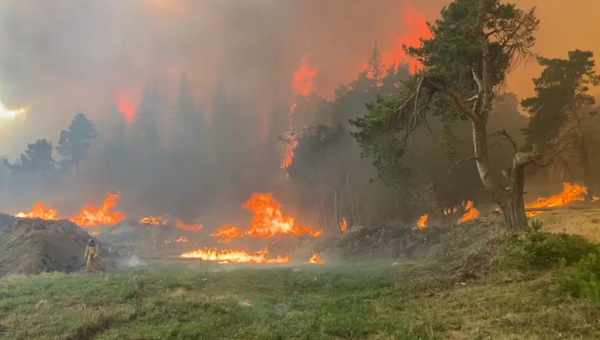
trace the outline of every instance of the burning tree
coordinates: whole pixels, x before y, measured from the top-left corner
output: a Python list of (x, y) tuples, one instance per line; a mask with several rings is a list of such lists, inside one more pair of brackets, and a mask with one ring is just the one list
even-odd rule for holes
[[(420, 47), (407, 48), (407, 54), (416, 58), (423, 64), (423, 69), (415, 74), (406, 84), (406, 88), (392, 98), (379, 98), (375, 104), (369, 106), (367, 115), (351, 121), (356, 130), (354, 135), (366, 155), (375, 159), (376, 164), (385, 158), (400, 159), (409, 147), (409, 138), (420, 124), (427, 124), (427, 117), (432, 114), (447, 122), (470, 121), (474, 154), (470, 159), (475, 161), (481, 182), (501, 209), (508, 227), (518, 227), (526, 225), (527, 221), (523, 199), (524, 173), (526, 166), (541, 160), (541, 154), (536, 151), (525, 152), (519, 149), (515, 140), (505, 131), (495, 134), (508, 140), (515, 150), (509, 171), (502, 171), (490, 161), (488, 125), (489, 116), (496, 98), (508, 72), (518, 59), (528, 55), (535, 42), (533, 34), (539, 23), (534, 10), (524, 11), (513, 4), (505, 4), (498, 0), (455, 0), (442, 10), (440, 19), (430, 25), (433, 34), (430, 39), (424, 39)], [(392, 154), (388, 153), (391, 144)]]
[(583, 181), (588, 190), (587, 195), (589, 200), (593, 195), (592, 174), (590, 158), (590, 145), (589, 138), (591, 133), (584, 128), (595, 113), (589, 109), (595, 104), (595, 98), (588, 93), (590, 85), (599, 85), (600, 79), (594, 69), (595, 65), (592, 52), (576, 50), (569, 52), (568, 59), (556, 59), (538, 58), (538, 63), (545, 68), (539, 78), (534, 79), (536, 96), (523, 100), (522, 104), (532, 116), (526, 131), (529, 144), (535, 145), (542, 150), (561, 148), (570, 151), (555, 159), (569, 171), (568, 162), (565, 158), (574, 158), (581, 163), (583, 170)]

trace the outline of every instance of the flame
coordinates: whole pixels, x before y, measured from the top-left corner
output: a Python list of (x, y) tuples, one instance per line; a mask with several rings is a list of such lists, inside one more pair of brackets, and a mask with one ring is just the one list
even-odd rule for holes
[(204, 228), (205, 227), (201, 224), (188, 224), (183, 221), (177, 218), (176, 223), (176, 228), (182, 231), (191, 232), (201, 232)]
[(200, 259), (205, 261), (216, 262), (223, 264), (241, 263), (264, 264), (284, 264), (289, 263), (290, 259), (288, 256), (280, 256), (269, 258), (269, 253), (266, 248), (252, 254), (246, 251), (242, 250), (231, 249), (221, 250), (213, 248), (204, 248), (188, 252), (180, 255), (181, 258)]
[(312, 264), (325, 265), (325, 262), (319, 253), (314, 253), (309, 260), (308, 263)]
[[(563, 190), (561, 193), (547, 197), (541, 197), (530, 203), (526, 204), (526, 209), (541, 209), (565, 206), (576, 201), (584, 201), (588, 190), (586, 187), (581, 185), (565, 182), (563, 185)], [(533, 217), (542, 213), (539, 211), (531, 211), (526, 213), (528, 217)]]
[(419, 230), (423, 230), (427, 229), (429, 223), (429, 219), (430, 215), (429, 214), (425, 214), (420, 217), (417, 222), (417, 227)]
[(47, 220), (59, 220), (59, 214), (58, 210), (47, 207), (44, 202), (39, 201), (35, 203), (30, 212), (18, 212), (15, 217), (24, 218), (37, 218)]
[(273, 198), (273, 195), (269, 193), (254, 193), (248, 201), (244, 204), (244, 208), (252, 212), (254, 216), (249, 229), (244, 233), (247, 235), (260, 238), (269, 238), (280, 235), (290, 235), (301, 236), (308, 235), (314, 237), (321, 237), (323, 230), (315, 230), (310, 227), (300, 225), (295, 222), (294, 218), (283, 213), (281, 209), (281, 204)]
[(407, 64), (410, 70), (415, 72), (419, 71), (422, 67), (421, 63), (417, 60), (408, 56), (405, 51), (404, 46), (417, 47), (421, 45), (421, 39), (429, 39), (433, 36), (429, 28), (425, 17), (410, 1), (406, 0), (403, 2), (402, 19), (403, 25), (407, 32), (397, 37), (391, 49), (382, 53), (382, 63), (387, 66), (403, 64)]
[(286, 170), (293, 165), (295, 157), (295, 152), (299, 144), (298, 138), (294, 137), (288, 141), (288, 142), (284, 156), (282, 162), (281, 168)]
[(187, 237), (183, 236), (178, 236), (175, 240), (176, 243), (185, 243), (189, 242), (189, 239)]
[(125, 217), (124, 213), (117, 211), (113, 211), (120, 199), (120, 193), (108, 193), (101, 205), (97, 207), (90, 203), (87, 203), (76, 216), (70, 218), (71, 221), (82, 227), (106, 226), (115, 225), (122, 221)]
[(234, 225), (230, 225), (226, 224), (218, 228), (211, 236), (217, 238), (219, 243), (230, 243), (231, 241), (240, 237), (243, 235), (243, 231), (238, 227)]
[(315, 89), (315, 80), (318, 74), (318, 70), (310, 65), (306, 57), (303, 58), (299, 67), (294, 73), (293, 76), (292, 87), (295, 94), (306, 97), (313, 93)]
[(148, 225), (152, 225), (161, 226), (166, 224), (164, 220), (161, 216), (148, 216), (144, 217), (139, 220), (139, 224)]
[(136, 117), (137, 108), (135, 103), (133, 99), (134, 95), (133, 91), (129, 90), (122, 90), (116, 94), (115, 102), (117, 109), (123, 116), (123, 118), (127, 124), (131, 124), (135, 121)]
[(339, 223), (339, 229), (342, 234), (345, 234), (348, 230), (349, 227), (347, 219), (344, 216)]
[(463, 215), (458, 221), (459, 224), (462, 224), (468, 222), (477, 218), (480, 216), (480, 212), (476, 209), (473, 201), (468, 201), (466, 202), (465, 211), (466, 211)]

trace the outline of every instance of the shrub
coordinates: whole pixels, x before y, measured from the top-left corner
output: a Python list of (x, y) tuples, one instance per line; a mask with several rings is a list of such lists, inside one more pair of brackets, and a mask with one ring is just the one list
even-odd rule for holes
[(518, 265), (536, 268), (548, 268), (560, 264), (570, 265), (577, 262), (589, 254), (596, 252), (598, 248), (595, 244), (578, 235), (556, 234), (541, 231), (541, 223), (533, 221), (529, 231), (509, 244), (509, 257)]
[(574, 269), (565, 273), (560, 277), (559, 282), (562, 289), (567, 292), (576, 297), (583, 298), (587, 298), (591, 300), (595, 303), (600, 304), (600, 254), (596, 253), (590, 253), (579, 262), (578, 262)]

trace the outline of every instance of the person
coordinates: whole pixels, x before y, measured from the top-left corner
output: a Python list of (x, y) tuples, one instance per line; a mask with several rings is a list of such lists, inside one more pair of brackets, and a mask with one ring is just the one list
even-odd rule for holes
[(85, 264), (85, 270), (88, 272), (95, 272), (101, 270), (98, 262), (99, 258), (99, 247), (94, 239), (90, 239), (86, 247), (84, 256)]

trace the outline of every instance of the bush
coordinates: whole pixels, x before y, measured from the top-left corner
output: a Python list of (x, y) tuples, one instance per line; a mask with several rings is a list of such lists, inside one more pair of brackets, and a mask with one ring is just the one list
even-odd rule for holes
[(598, 248), (595, 244), (578, 235), (556, 234), (541, 231), (541, 224), (538, 222), (533, 222), (529, 231), (509, 244), (509, 255), (516, 264), (531, 268), (547, 268), (561, 264), (570, 265), (576, 263), (589, 254), (596, 252)]
[(577, 264), (574, 269), (562, 275), (559, 281), (561, 288), (565, 291), (576, 297), (591, 299), (595, 303), (600, 304), (600, 254), (596, 253), (589, 254), (579, 262)]

